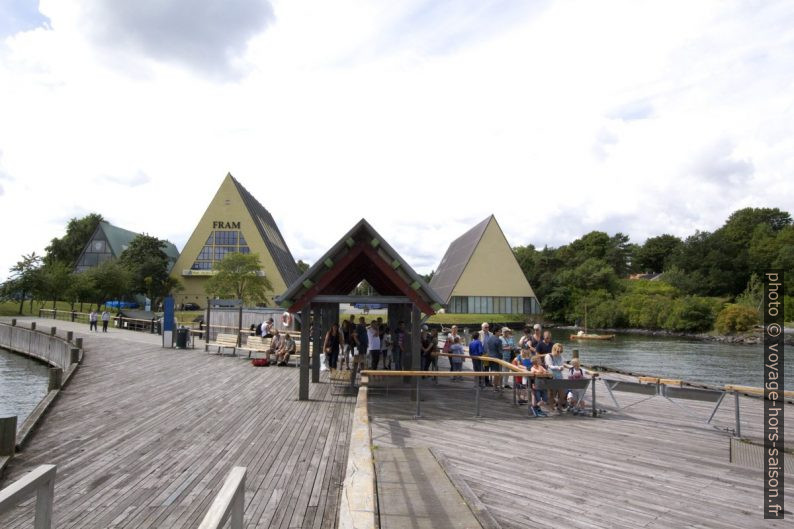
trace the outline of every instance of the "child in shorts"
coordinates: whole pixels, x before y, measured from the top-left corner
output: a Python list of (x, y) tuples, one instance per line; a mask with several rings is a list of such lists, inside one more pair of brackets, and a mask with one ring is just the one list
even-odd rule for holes
[[(547, 390), (537, 389), (533, 379), (532, 384), (532, 411), (535, 416), (547, 416), (547, 414), (542, 408), (543, 405), (548, 406)], [(542, 364), (542, 355), (536, 355), (532, 357), (532, 366), (529, 373), (536, 375), (547, 375), (548, 371)]]

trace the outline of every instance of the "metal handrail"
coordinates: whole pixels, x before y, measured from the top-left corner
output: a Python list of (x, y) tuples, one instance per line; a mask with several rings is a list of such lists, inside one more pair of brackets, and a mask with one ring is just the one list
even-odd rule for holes
[(243, 529), (244, 496), (246, 467), (233, 467), (226, 479), (223, 486), (215, 498), (207, 513), (199, 526), (199, 529), (220, 529), (230, 517), (230, 529)]
[(32, 495), (36, 496), (34, 529), (50, 529), (52, 524), (54, 489), (56, 474), (56, 465), (40, 465), (32, 471), (0, 491), (0, 513), (8, 511)]

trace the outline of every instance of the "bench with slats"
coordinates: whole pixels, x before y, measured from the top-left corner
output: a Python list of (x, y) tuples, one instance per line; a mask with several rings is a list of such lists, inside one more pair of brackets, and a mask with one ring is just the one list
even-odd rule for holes
[(233, 334), (225, 334), (219, 333), (216, 338), (215, 342), (209, 342), (205, 344), (205, 351), (208, 351), (209, 347), (218, 347), (218, 354), (221, 354), (223, 349), (230, 348), (232, 349), (232, 355), (236, 354), (237, 344), (237, 336)]
[(270, 353), (270, 348), (272, 340), (271, 338), (260, 339), (255, 337), (249, 337), (246, 343), (237, 348), (248, 352), (248, 357), (250, 360), (252, 352), (265, 353), (269, 359)]

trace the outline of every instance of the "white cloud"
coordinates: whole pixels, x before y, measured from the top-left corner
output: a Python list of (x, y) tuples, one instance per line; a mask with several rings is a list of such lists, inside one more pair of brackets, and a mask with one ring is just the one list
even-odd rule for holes
[[(183, 245), (228, 170), (272, 212), (296, 258), (313, 261), (363, 216), (422, 273), (435, 267), (450, 241), (493, 212), (513, 244), (559, 245), (594, 229), (627, 232), (635, 243), (664, 232), (682, 235), (719, 226), (735, 208), (747, 206), (780, 207), (794, 213), (794, 112), (790, 95), (794, 78), (793, 7), (784, 1), (751, 6), (738, 2), (546, 2), (531, 10), (480, 7), (480, 3), (412, 1), (379, 5), (348, 0), (333, 2), (273, 2), (271, 19), (261, 4), (233, 10), (217, 27), (239, 27), (239, 35), (207, 28), (216, 2), (202, 1), (195, 14), (180, 19), (184, 2), (111, 3), (46, 0), (41, 7), (53, 27), (15, 34), (0, 45), (0, 137), (5, 171), (15, 176), (0, 197), (0, 222), (29, 217), (32, 203), (38, 212), (30, 226), (8, 234), (0, 258), (0, 278), (21, 252), (41, 251), (49, 239), (62, 233), (64, 211), (98, 211), (125, 228), (149, 232)], [(103, 24), (119, 38), (97, 41), (96, 25)], [(163, 37), (171, 27), (176, 44)], [(242, 21), (248, 9), (260, 9)]]

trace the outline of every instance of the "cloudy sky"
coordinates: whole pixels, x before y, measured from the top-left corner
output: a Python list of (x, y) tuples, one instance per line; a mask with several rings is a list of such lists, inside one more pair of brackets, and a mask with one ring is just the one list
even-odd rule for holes
[(790, 1), (613, 1), (403, 0), (399, 2), (350, 0), (2, 0), (0, 14), (0, 279), (22, 253), (41, 252), (51, 237), (61, 235), (69, 218), (95, 211), (120, 226), (170, 239), (181, 249), (227, 171), (232, 173), (273, 213), (295, 257), (312, 262), (363, 216), (422, 273), (436, 267), (450, 240), (494, 212), (512, 244), (559, 245), (594, 229), (627, 232), (635, 243), (662, 233), (685, 235), (718, 227), (733, 210), (747, 206), (779, 207), (794, 213), (794, 7)]

